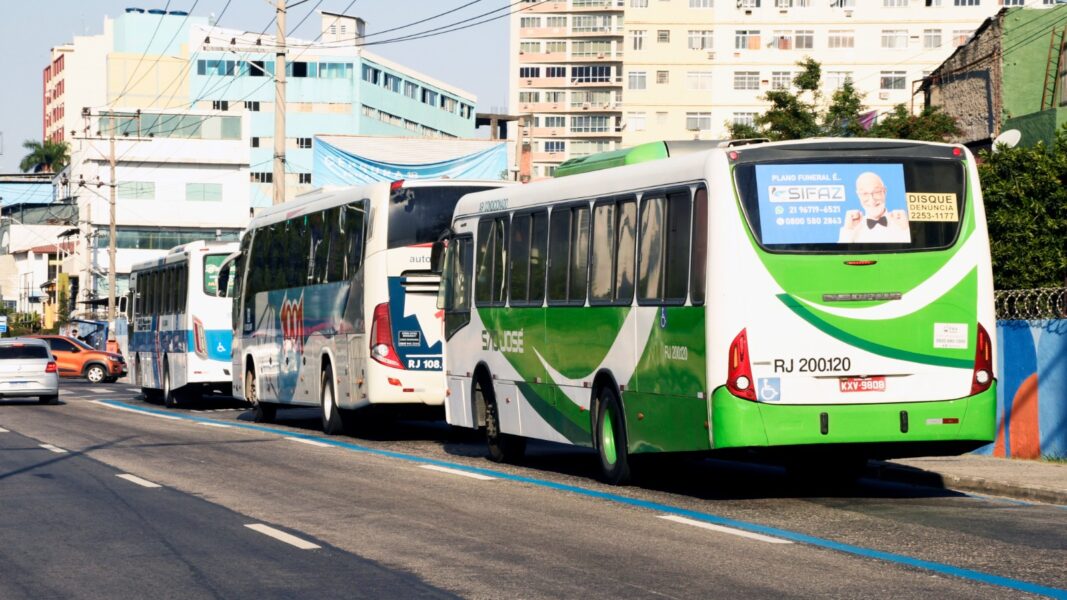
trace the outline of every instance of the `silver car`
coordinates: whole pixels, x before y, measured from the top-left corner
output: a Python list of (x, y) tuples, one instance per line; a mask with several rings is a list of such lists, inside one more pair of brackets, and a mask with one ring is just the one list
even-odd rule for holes
[(45, 340), (26, 338), (0, 339), (0, 398), (23, 397), (37, 396), (42, 404), (58, 404), (59, 382), (57, 365)]

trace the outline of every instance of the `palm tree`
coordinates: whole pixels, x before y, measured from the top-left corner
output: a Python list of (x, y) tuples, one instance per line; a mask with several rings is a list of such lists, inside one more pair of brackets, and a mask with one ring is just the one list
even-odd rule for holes
[(48, 139), (41, 142), (33, 140), (25, 140), (22, 146), (30, 152), (21, 160), (19, 167), (23, 172), (55, 172), (63, 169), (70, 162), (69, 147), (66, 142), (55, 142)]

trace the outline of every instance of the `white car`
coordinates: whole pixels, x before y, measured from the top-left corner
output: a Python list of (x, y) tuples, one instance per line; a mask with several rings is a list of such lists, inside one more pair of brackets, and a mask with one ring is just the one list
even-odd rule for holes
[(25, 397), (38, 397), (40, 404), (58, 404), (59, 385), (58, 367), (45, 340), (26, 338), (0, 339), (0, 398)]

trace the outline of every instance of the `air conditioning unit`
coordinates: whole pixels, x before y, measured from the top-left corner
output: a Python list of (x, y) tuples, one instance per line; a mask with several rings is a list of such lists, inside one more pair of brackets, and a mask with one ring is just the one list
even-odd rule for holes
[(582, 109), (584, 110), (588, 110), (591, 106), (591, 104), (587, 102), (586, 102), (582, 104)]
[(603, 53), (598, 53), (597, 57), (598, 59), (602, 59), (605, 58), (605, 54)]
[(552, 136), (556, 136), (557, 135), (557, 131), (554, 129), (550, 131), (550, 135)]
[(879, 99), (882, 100), (888, 100), (890, 96), (889, 92), (885, 91), (881, 91), (879, 94)]
[(713, 51), (708, 51), (707, 54), (707, 59), (712, 60), (716, 59), (715, 58), (715, 52)]

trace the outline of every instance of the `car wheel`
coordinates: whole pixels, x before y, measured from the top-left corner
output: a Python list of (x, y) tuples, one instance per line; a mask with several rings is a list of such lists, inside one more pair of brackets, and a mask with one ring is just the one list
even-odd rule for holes
[(336, 403), (335, 392), (333, 378), (332, 367), (328, 365), (323, 371), (320, 388), (320, 397), (322, 409), (322, 419), (323, 431), (328, 435), (336, 435), (344, 432), (344, 427), (341, 412)]
[(59, 403), (59, 398), (58, 394), (56, 395), (48, 395), (40, 396), (38, 400), (39, 404), (48, 405), (55, 405)]
[(601, 478), (604, 482), (615, 485), (627, 483), (630, 477), (630, 470), (624, 419), (620, 401), (612, 388), (604, 387), (598, 395), (595, 439), (601, 466)]
[(276, 406), (272, 404), (264, 403), (258, 400), (256, 384), (256, 378), (253, 370), (249, 369), (246, 373), (245, 380), (245, 399), (253, 406), (253, 421), (259, 423), (270, 423), (274, 421), (276, 416)]
[(486, 438), (490, 460), (497, 462), (515, 463), (522, 459), (525, 452), (526, 442), (524, 438), (502, 432), (494, 391), (490, 384), (486, 384), (483, 377), (476, 379), (474, 396), (484, 402), (486, 418)]
[(88, 381), (95, 384), (103, 382), (106, 377), (106, 372), (102, 366), (94, 364), (89, 367), (86, 371), (85, 376)]

